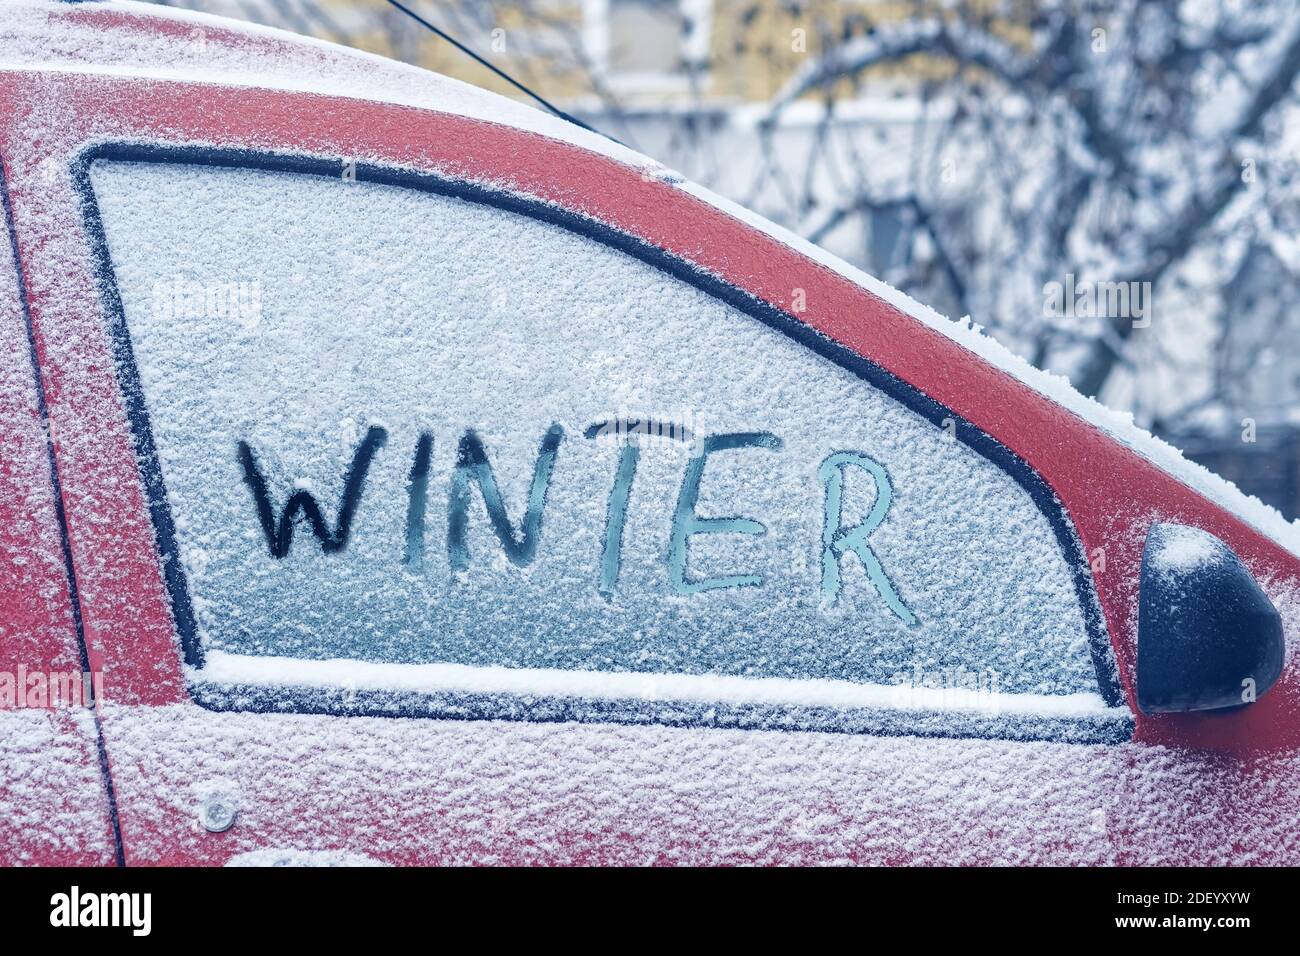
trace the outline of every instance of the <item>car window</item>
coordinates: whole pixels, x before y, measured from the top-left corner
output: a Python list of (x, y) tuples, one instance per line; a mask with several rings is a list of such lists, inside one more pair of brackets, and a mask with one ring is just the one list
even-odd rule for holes
[(932, 420), (819, 347), (755, 317), (741, 295), (723, 296), (684, 269), (667, 269), (626, 239), (429, 178), (372, 182), (348, 164), (336, 175), (194, 163), (98, 160), (89, 166), (89, 186), (108, 248), (105, 285), (118, 300), (119, 371), (146, 471), (165, 496), (154, 512), (163, 557), (176, 559), (172, 600), (197, 682), (223, 675), (241, 683), (471, 693), (490, 716), (507, 692), (579, 699), (641, 697), (821, 708), (838, 698), (959, 710), (980, 696), (1020, 710), (1105, 713), (1077, 558), (1023, 480), (958, 438), (951, 419)]

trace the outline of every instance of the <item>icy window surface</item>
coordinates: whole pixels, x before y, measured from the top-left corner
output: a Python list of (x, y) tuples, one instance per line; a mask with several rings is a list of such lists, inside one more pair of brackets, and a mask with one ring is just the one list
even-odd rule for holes
[[(1070, 694), (1097, 690), (1082, 613), (1064, 556), (1047, 520), (1013, 478), (906, 407), (779, 332), (646, 263), (553, 225), (477, 203), (404, 188), (279, 172), (97, 161), (91, 171), (202, 643), (210, 651), (279, 658), (842, 680), (866, 684), (917, 683), (963, 671), (1002, 693)], [(632, 438), (599, 424), (650, 420), (672, 427)], [(279, 525), (293, 500), (292, 540)]]

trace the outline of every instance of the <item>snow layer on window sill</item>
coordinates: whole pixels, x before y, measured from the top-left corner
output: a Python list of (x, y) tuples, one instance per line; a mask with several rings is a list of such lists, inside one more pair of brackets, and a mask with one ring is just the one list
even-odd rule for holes
[(1042, 716), (1106, 716), (1126, 709), (1108, 707), (1097, 693), (1060, 695), (996, 693), (969, 689), (878, 685), (819, 679), (804, 680), (708, 675), (578, 671), (469, 666), (458, 664), (395, 664), (342, 659), (318, 660), (242, 655), (210, 651), (203, 668), (190, 671), (191, 679), (205, 682), (262, 686), (347, 688), (361, 690), (422, 691), (563, 696), (596, 699), (666, 699), (698, 703), (799, 705), (844, 708), (885, 707), (908, 710), (942, 709)]
[(709, 675), (590, 672), (437, 664), (392, 664), (346, 660), (310, 660), (239, 655), (210, 651), (205, 668), (189, 670), (191, 692), (199, 703), (212, 709), (454, 719), (631, 724), (879, 735), (1053, 741), (1064, 743), (1120, 743), (1132, 737), (1133, 717), (1125, 708), (1110, 708), (1095, 694), (1048, 695), (995, 693), (969, 689), (854, 684), (835, 680), (798, 680)]

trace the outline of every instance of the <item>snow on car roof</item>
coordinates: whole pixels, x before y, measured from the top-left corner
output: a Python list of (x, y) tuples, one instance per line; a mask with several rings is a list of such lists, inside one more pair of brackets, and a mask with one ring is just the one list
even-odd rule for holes
[(9, 0), (0, 27), (0, 68), (49, 70), (132, 76), (315, 93), (416, 107), (489, 121), (567, 142), (640, 168), (660, 165), (634, 151), (528, 105), (424, 69), (329, 42), (219, 16), (125, 0), (71, 4), (49, 0)]
[(1022, 383), (1058, 403), (1300, 556), (1300, 524), (1289, 522), (1278, 511), (1183, 455), (1175, 448), (1136, 425), (1131, 414), (1113, 410), (1075, 390), (1065, 377), (1038, 369), (981, 331), (970, 319), (952, 320), (779, 226), (697, 184), (687, 182), (652, 159), (615, 142), (525, 104), (421, 68), (289, 32), (196, 12), (123, 0), (73, 4), (40, 0), (9, 0), (0, 30), (0, 69), (78, 72), (305, 92), (387, 103), (454, 114), (512, 127), (585, 149), (678, 185), (685, 192), (785, 244), (957, 342)]

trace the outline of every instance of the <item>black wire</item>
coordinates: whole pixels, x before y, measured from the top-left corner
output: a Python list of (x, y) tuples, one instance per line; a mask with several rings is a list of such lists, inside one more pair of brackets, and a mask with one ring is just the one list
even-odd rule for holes
[(439, 28), (423, 18), (397, 0), (387, 0), (387, 2), (435, 34), (440, 37), (513, 86), (536, 101), (553, 114), (580, 127), (618, 143), (615, 138), (596, 129), (587, 123), (563, 111), (509, 75)]

